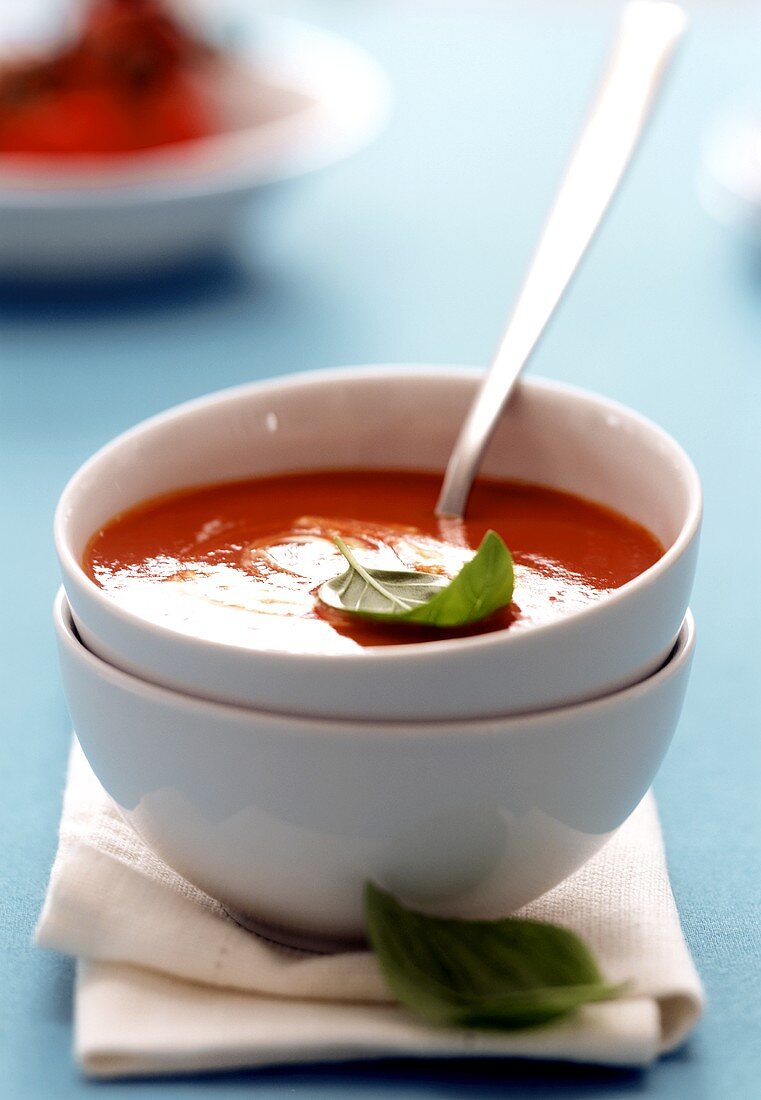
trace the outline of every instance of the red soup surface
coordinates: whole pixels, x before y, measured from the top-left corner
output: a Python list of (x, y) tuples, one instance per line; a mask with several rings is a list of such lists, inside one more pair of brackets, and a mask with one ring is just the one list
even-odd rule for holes
[(171, 4), (162, 0), (92, 0), (85, 5), (78, 33), (39, 57), (14, 59), (0, 64), (0, 153), (73, 157), (127, 153), (205, 136), (217, 129), (211, 86), (217, 60), (216, 52), (175, 18)]
[[(230, 482), (187, 489), (147, 501), (113, 518), (91, 538), (84, 555), (84, 570), (118, 603), (143, 618), (195, 636), (247, 646), (294, 652), (341, 653), (368, 646), (408, 643), (505, 629), (522, 630), (578, 610), (636, 577), (659, 559), (664, 549), (648, 530), (617, 513), (576, 496), (523, 482), (481, 479), (474, 486), (465, 522), (439, 521), (433, 514), (440, 483), (439, 474), (396, 470), (325, 470)], [(497, 531), (511, 550), (515, 564), (514, 603), (482, 623), (455, 631), (378, 624), (325, 608), (316, 596), (320, 584), (348, 568), (333, 540), (339, 534), (367, 568), (407, 568), (453, 576), (472, 555), (489, 527)]]

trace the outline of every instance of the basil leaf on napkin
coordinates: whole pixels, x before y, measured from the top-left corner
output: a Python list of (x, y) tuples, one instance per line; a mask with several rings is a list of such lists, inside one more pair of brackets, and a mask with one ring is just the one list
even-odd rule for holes
[(474, 557), (451, 579), (435, 574), (405, 570), (364, 569), (344, 541), (336, 536), (335, 543), (350, 565), (348, 571), (322, 584), (318, 597), (330, 608), (380, 621), (413, 623), (439, 627), (457, 627), (480, 621), (511, 602), (514, 580), (512, 556), (497, 532), (487, 531)]
[(511, 917), (490, 921), (448, 919), (429, 916), (408, 908), (370, 882), (366, 889), (366, 918), (370, 942), (390, 991), (412, 1011), (434, 1024), (509, 1030), (540, 1025), (563, 1016), (585, 1003), (614, 998), (622, 988), (605, 982), (590, 951), (574, 933), (556, 925)]

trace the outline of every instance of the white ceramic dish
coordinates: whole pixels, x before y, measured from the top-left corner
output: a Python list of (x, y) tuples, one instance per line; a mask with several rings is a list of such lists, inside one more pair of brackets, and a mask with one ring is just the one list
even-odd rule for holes
[(687, 607), (694, 569), (700, 513), (699, 479), (686, 455), (668, 435), (633, 412), (597, 396), (536, 379), (522, 383), (487, 453), (483, 472), (519, 478), (573, 491), (618, 510), (652, 530), (668, 548), (663, 558), (643, 575), (584, 610), (533, 629), (327, 655), (285, 652), (205, 640), (183, 633), (181, 624), (153, 624), (122, 608), (85, 574), (80, 563), (88, 539), (112, 515), (147, 498), (186, 485), (313, 467), (394, 467), (441, 470), (479, 377), (466, 369), (381, 367), (310, 373), (237, 388), (182, 405), (141, 424), (107, 445), (76, 473), (61, 496), (55, 526), (57, 550), (77, 627), (89, 648), (114, 665), (158, 683), (207, 698), (285, 712), (329, 717), (421, 720), (519, 713), (603, 694), (640, 679), (661, 664), (671, 649)]
[(211, 703), (159, 688), (115, 669), (90, 653), (76, 636), (63, 591), (55, 602), (55, 618), (65, 690), (74, 726), (93, 769), (126, 818), (163, 859), (224, 904), (245, 923), (284, 940), (312, 945), (362, 936), (361, 904), (363, 885), (370, 878), (411, 903), (442, 914), (487, 917), (503, 915), (551, 888), (587, 860), (631, 813), (651, 783), (678, 721), (694, 646), (694, 625), (688, 614), (669, 662), (650, 678), (623, 691), (592, 702), (531, 715), (480, 721), (403, 724), (321, 721)]
[(713, 125), (704, 149), (699, 184), (700, 195), (707, 210), (720, 221), (731, 227), (748, 233), (757, 239), (761, 236), (761, 113), (756, 109), (742, 112), (724, 118)]
[(263, 21), (253, 51), (219, 88), (222, 109), (231, 129), (215, 136), (122, 157), (92, 158), (78, 164), (62, 158), (51, 160), (41, 169), (17, 157), (0, 156), (0, 273), (31, 276), (82, 275), (95, 272), (115, 273), (170, 264), (232, 242), (241, 211), (258, 188), (328, 164), (357, 150), (375, 135), (387, 119), (390, 100), (389, 82), (378, 66), (361, 48), (299, 22)]

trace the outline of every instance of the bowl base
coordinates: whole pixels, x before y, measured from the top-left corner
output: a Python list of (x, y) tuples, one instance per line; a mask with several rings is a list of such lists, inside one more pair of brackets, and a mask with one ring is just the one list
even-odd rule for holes
[(274, 945), (303, 953), (326, 955), (368, 950), (368, 942), (364, 937), (338, 936), (316, 933), (270, 924), (249, 913), (243, 913), (224, 905), (226, 914), (241, 927)]

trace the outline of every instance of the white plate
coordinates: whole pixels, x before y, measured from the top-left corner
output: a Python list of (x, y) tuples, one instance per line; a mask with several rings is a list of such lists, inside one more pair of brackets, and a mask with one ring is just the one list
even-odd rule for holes
[[(91, 158), (73, 163), (59, 157), (42, 170), (19, 157), (0, 156), (0, 273), (38, 276), (108, 272), (165, 265), (225, 245), (233, 234), (238, 216), (257, 188), (327, 165), (361, 148), (379, 131), (389, 114), (390, 84), (380, 68), (363, 50), (343, 40), (294, 21), (263, 23), (254, 46), (220, 92), (223, 109), (236, 129), (206, 138), (121, 157)], [(262, 90), (267, 95), (268, 117), (261, 118)], [(249, 80), (259, 85), (254, 96), (246, 94)]]
[(708, 211), (725, 224), (761, 236), (761, 110), (737, 114), (716, 123), (711, 131), (705, 148), (699, 185), (701, 197)]

